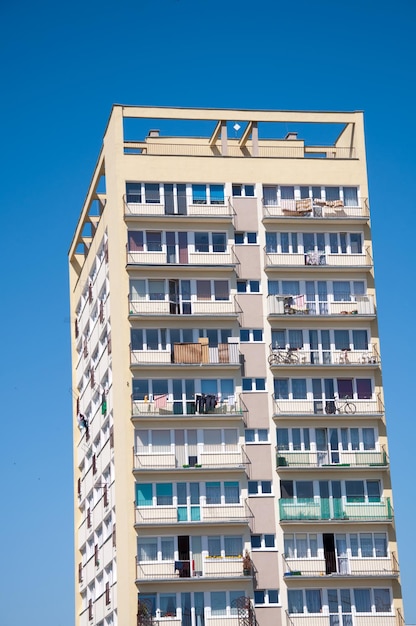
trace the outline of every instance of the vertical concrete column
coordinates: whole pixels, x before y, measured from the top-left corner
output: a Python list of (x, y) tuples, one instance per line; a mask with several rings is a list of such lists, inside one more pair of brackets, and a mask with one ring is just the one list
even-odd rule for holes
[(221, 120), (221, 148), (222, 156), (227, 156), (228, 154), (228, 143), (227, 130), (227, 126), (226, 121)]
[(259, 155), (258, 148), (258, 123), (256, 122), (252, 122), (252, 148), (253, 156), (256, 157)]

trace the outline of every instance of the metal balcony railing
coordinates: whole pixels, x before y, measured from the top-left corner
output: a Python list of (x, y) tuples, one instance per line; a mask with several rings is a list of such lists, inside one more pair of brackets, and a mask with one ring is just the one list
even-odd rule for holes
[(190, 316), (229, 317), (236, 318), (240, 313), (234, 298), (227, 300), (199, 300), (174, 302), (169, 300), (167, 294), (158, 294), (158, 299), (152, 300), (133, 300), (129, 297), (128, 304), (129, 315), (138, 315), (150, 317), (167, 316)]
[(217, 217), (232, 218), (234, 211), (228, 198), (221, 202), (209, 204), (199, 203), (198, 204), (188, 203), (183, 212), (177, 213), (170, 212), (162, 202), (154, 203), (148, 203), (142, 202), (142, 198), (141, 194), (127, 194), (123, 196), (124, 210), (126, 216), (169, 216), (185, 215), (197, 217), (212, 216)]
[(240, 355), (238, 342), (221, 343), (216, 347), (211, 347), (206, 343), (174, 343), (171, 349), (161, 350), (133, 350), (130, 345), (131, 361), (131, 365), (165, 364), (198, 365), (240, 365)]
[(138, 265), (172, 267), (181, 266), (182, 269), (185, 266), (200, 265), (204, 266), (223, 265), (235, 265), (235, 259), (231, 250), (227, 252), (214, 252), (210, 253), (188, 252), (186, 262), (179, 259), (179, 252), (174, 261), (169, 255), (168, 259), (166, 251), (161, 250), (152, 252), (138, 251), (132, 251), (126, 250), (127, 264)]
[(356, 159), (356, 147), (320, 146), (306, 146), (301, 142), (289, 142), (295, 145), (284, 145), (283, 141), (277, 145), (267, 144), (260, 144), (255, 149), (250, 141), (241, 146), (229, 139), (225, 153), (222, 153), (221, 144), (211, 143), (207, 138), (206, 142), (196, 143), (167, 143), (159, 141), (144, 141), (138, 142), (134, 141), (124, 142), (124, 153), (142, 156), (150, 155), (165, 156), (185, 156), (200, 157), (214, 156), (219, 157), (224, 156), (238, 158), (257, 158), (261, 157), (272, 158), (299, 158), (332, 159)]
[(334, 416), (339, 414), (352, 415), (377, 415), (384, 413), (384, 406), (380, 395), (372, 399), (314, 399), (299, 400), (281, 399), (276, 399), (273, 393), (274, 409), (274, 416), (291, 415), (307, 416), (326, 415)]
[(140, 561), (136, 558), (137, 574), (137, 580), (143, 581), (156, 579), (159, 580), (176, 580), (180, 578), (243, 578), (247, 577), (243, 570), (243, 556), (222, 557), (203, 557), (195, 562), (195, 560), (168, 560), (159, 562), (149, 561)]
[(276, 447), (276, 468), (282, 468), (286, 467), (290, 468), (347, 467), (387, 467), (389, 463), (386, 451), (383, 445), (382, 451), (372, 450), (333, 450), (329, 448), (323, 451), (291, 451)]
[(339, 625), (362, 626), (404, 626), (403, 617), (398, 609), (395, 614), (387, 615), (384, 613), (379, 613), (375, 612), (371, 614), (342, 613), (320, 614), (309, 615), (307, 614), (288, 614), (286, 611), (286, 626), (330, 626)]
[(375, 343), (365, 350), (337, 349), (339, 350), (325, 350), (321, 348), (315, 350), (304, 348), (276, 348), (269, 345), (269, 353), (268, 362), (271, 367), (275, 366), (318, 365), (322, 366), (335, 365), (380, 365), (380, 357)]
[(367, 267), (372, 265), (372, 258), (368, 247), (362, 254), (336, 254), (328, 252), (324, 250), (316, 251), (307, 251), (299, 253), (279, 253), (270, 251), (264, 248), (264, 261), (265, 267), (271, 267), (275, 266), (279, 267), (310, 266), (323, 268), (324, 267), (350, 268), (357, 267)]
[(139, 506), (135, 506), (135, 523), (141, 525), (145, 524), (173, 525), (184, 523), (200, 524), (227, 523), (250, 524), (253, 518), (253, 514), (246, 504), (225, 504), (205, 505)]
[(387, 577), (394, 578), (399, 575), (399, 567), (395, 552), (389, 556), (383, 557), (362, 558), (358, 557), (338, 556), (334, 554), (332, 558), (292, 558), (286, 555), (282, 555), (283, 563), (283, 571), (287, 582), (296, 577), (318, 577), (330, 575), (355, 577)]
[(226, 469), (239, 469), (246, 470), (250, 462), (243, 450), (241, 446), (224, 444), (223, 446), (204, 445), (199, 445), (194, 455), (189, 454), (182, 447), (160, 446), (149, 452), (149, 446), (137, 446), (133, 452), (134, 456), (134, 469), (190, 469), (194, 468), (199, 469), (213, 469), (217, 468)]
[(393, 511), (389, 497), (385, 499), (381, 498), (379, 502), (348, 502), (343, 498), (322, 498), (317, 496), (313, 498), (292, 499), (288, 498), (281, 498), (279, 502), (280, 522), (295, 521), (343, 520), (348, 521), (391, 521), (393, 518)]
[(167, 400), (162, 397), (151, 397), (147, 400), (132, 400), (132, 415), (135, 417), (154, 417), (158, 416), (163, 417), (180, 417), (189, 416), (194, 417), (225, 416), (239, 416), (243, 417), (243, 408), (240, 402), (236, 402), (235, 398), (229, 398), (226, 402), (219, 401), (215, 407), (200, 407), (195, 400), (184, 401), (173, 401)]
[(341, 316), (354, 315), (375, 315), (374, 301), (372, 296), (351, 296), (347, 294), (340, 300), (335, 301), (333, 295), (328, 295), (326, 299), (312, 298), (308, 298), (305, 294), (297, 295), (268, 295), (268, 314), (280, 316), (285, 315), (299, 315), (320, 316), (343, 315)]
[(263, 218), (283, 217), (304, 218), (330, 219), (339, 218), (367, 218), (369, 214), (368, 202), (366, 198), (362, 198), (360, 204), (356, 206), (346, 206), (341, 202), (332, 201), (326, 202), (310, 198), (308, 199), (286, 200), (281, 200), (279, 204), (273, 204), (263, 199)]

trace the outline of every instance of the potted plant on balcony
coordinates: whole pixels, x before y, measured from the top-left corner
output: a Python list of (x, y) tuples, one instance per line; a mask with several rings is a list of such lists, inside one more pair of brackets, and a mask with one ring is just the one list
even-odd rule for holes
[(250, 576), (252, 572), (252, 562), (248, 550), (246, 550), (243, 557), (243, 575), (246, 576)]

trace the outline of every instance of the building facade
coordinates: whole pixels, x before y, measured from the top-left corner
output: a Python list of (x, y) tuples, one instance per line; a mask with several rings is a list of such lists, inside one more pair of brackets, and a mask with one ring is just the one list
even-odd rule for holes
[[(159, 108), (114, 106), (69, 253), (72, 327), (76, 597), (76, 626), (128, 626), (157, 623), (168, 626), (359, 626), (403, 626), (402, 607), (384, 411), (362, 112), (334, 113)], [(171, 124), (175, 129), (171, 136), (152, 128)]]

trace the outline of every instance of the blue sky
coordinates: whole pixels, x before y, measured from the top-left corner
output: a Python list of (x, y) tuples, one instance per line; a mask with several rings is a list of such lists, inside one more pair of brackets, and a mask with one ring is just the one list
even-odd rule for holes
[(416, 623), (416, 598), (413, 585), (416, 550), (413, 530), (416, 513), (414, 474), (416, 419), (411, 389), (415, 388), (416, 334), (414, 324), (416, 307), (414, 238), (416, 198), (411, 191), (414, 178), (416, 129), (413, 110), (416, 3), (411, 0), (381, 1), (363, 0), (259, 0), (255, 3), (232, 0), (163, 0), (75, 1), (63, 6), (49, 0), (0, 4), (1, 130), (0, 173), (2, 300), (0, 315), (2, 362), (3, 449), (0, 458), (3, 509), (0, 523), (2, 542), (0, 585), (2, 625), (73, 626), (72, 469), (71, 412), (67, 252), (113, 103), (186, 106), (313, 110), (364, 110), (384, 377), (400, 559), (407, 624)]

